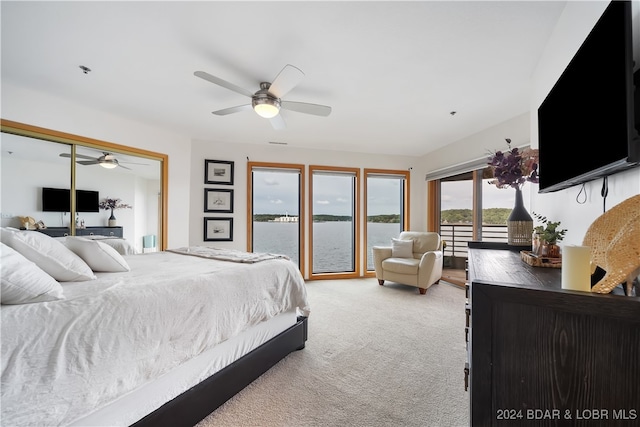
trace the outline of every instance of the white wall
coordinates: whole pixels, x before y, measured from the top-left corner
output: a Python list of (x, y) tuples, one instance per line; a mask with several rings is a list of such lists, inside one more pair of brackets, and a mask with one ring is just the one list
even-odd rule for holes
[[(363, 189), (364, 183), (362, 176), (363, 168), (374, 168), (400, 170), (408, 170), (412, 168), (410, 178), (411, 205), (410, 223), (411, 229), (419, 230), (424, 228), (424, 219), (414, 212), (418, 211), (416, 200), (420, 199), (425, 187), (423, 178), (416, 170), (417, 159), (407, 156), (396, 156), (304, 149), (288, 146), (248, 144), (218, 143), (206, 141), (195, 141), (192, 146), (191, 195), (191, 206), (189, 240), (192, 245), (205, 245), (246, 250), (247, 236), (247, 160), (258, 162), (289, 163), (308, 165), (319, 165), (361, 168), (360, 203), (361, 212), (364, 211)], [(234, 219), (234, 242), (203, 242), (203, 217), (229, 216), (229, 214), (204, 214), (203, 193), (205, 188), (234, 188), (234, 213), (231, 215)], [(235, 176), (233, 186), (204, 185), (204, 159), (234, 161)], [(309, 192), (305, 189), (305, 205), (308, 212), (309, 200)], [(308, 168), (305, 172), (307, 187), (309, 182)], [(305, 240), (309, 244), (308, 234)]]
[[(231, 160), (235, 162), (235, 180), (234, 239), (227, 246), (244, 250), (246, 246), (246, 157), (253, 161), (294, 163), (411, 170), (411, 229), (426, 229), (426, 184), (423, 178), (426, 172), (486, 156), (489, 151), (504, 147), (504, 138), (511, 138), (516, 146), (529, 143), (537, 147), (536, 115), (523, 114), (419, 158), (385, 156), (300, 149), (293, 147), (191, 141), (186, 137), (169, 133), (150, 126), (67, 102), (58, 98), (2, 82), (2, 117), (7, 119), (120, 144), (169, 154), (169, 232), (168, 247), (203, 244), (202, 227), (203, 217), (204, 159)], [(567, 2), (566, 7), (546, 48), (532, 79), (531, 111), (535, 112), (557, 78), (606, 6), (606, 2)], [(601, 214), (603, 202), (599, 195), (601, 181), (586, 184), (586, 201), (582, 205), (575, 200), (579, 188), (573, 188), (550, 194), (533, 194), (531, 202), (532, 209), (560, 222), (569, 229), (564, 243), (579, 243), (591, 222)], [(607, 208), (640, 192), (640, 168), (610, 177)], [(590, 147), (583, 147), (586, 154)]]
[(189, 218), (190, 154), (191, 146), (189, 138), (164, 131), (160, 129), (127, 119), (84, 107), (53, 96), (13, 85), (9, 82), (2, 81), (2, 108), (1, 117), (5, 119), (127, 146), (163, 153), (169, 155), (168, 222), (168, 248), (189, 245)]
[(502, 123), (489, 127), (482, 131), (432, 152), (420, 158), (418, 169), (421, 183), (416, 180), (416, 185), (422, 185), (421, 195), (423, 199), (420, 204), (422, 211), (415, 213), (423, 219), (422, 229), (426, 229), (427, 216), (426, 211), (426, 202), (427, 192), (424, 180), (425, 174), (479, 159), (488, 159), (490, 153), (496, 150), (505, 150), (507, 146), (505, 139), (510, 138), (514, 147), (530, 144), (529, 113), (524, 113)]
[[(69, 217), (69, 213), (49, 212), (43, 212), (41, 204), (41, 187), (46, 186), (57, 188), (69, 188), (69, 165), (57, 165), (45, 162), (14, 158), (3, 154), (2, 159), (2, 197), (3, 204), (15, 216), (30, 216), (38, 220), (42, 220), (48, 227), (67, 227), (75, 220)], [(111, 174), (103, 168), (96, 168), (91, 174), (87, 174), (77, 178), (78, 190), (100, 191), (100, 199), (108, 197), (121, 199), (125, 203), (135, 206), (134, 199), (135, 189), (131, 184), (131, 179), (121, 174)], [(85, 226), (107, 226), (110, 211), (101, 211), (97, 213), (83, 212), (79, 214), (79, 219), (85, 219)], [(114, 212), (120, 226), (124, 227), (125, 234), (133, 228), (133, 210), (125, 209)], [(18, 227), (22, 225), (17, 218), (2, 218), (2, 226), (9, 226)], [(20, 176), (18, 180), (6, 178)], [(42, 176), (48, 176), (47, 180), (43, 182)], [(128, 234), (126, 238), (133, 238), (133, 234)], [(135, 212), (141, 216), (144, 212)]]
[[(531, 111), (536, 111), (567, 65), (603, 12), (609, 2), (567, 2), (564, 10), (552, 35), (549, 40), (533, 76), (533, 86), (531, 104)], [(579, 186), (548, 194), (537, 194), (532, 201), (533, 210), (542, 213), (548, 217), (562, 222), (562, 226), (568, 229), (563, 244), (580, 244), (589, 226), (603, 211), (604, 200), (600, 195), (603, 180), (599, 179), (586, 184), (584, 194), (580, 194), (580, 200), (585, 199), (584, 203), (578, 202)], [(608, 180), (609, 193), (606, 202), (606, 210), (632, 196), (640, 193), (640, 167), (628, 171), (610, 176)], [(607, 148), (601, 147), (576, 146), (576, 161), (581, 156), (598, 155), (597, 150)], [(537, 123), (537, 114), (531, 114), (531, 142), (534, 147), (538, 146)]]
[[(608, 2), (592, 2), (568, 2), (542, 55), (532, 80), (531, 114), (524, 114), (480, 132), (434, 152), (422, 158), (420, 167), (426, 172), (440, 169), (480, 158), (487, 155), (489, 151), (504, 147), (504, 138), (510, 137), (516, 147), (530, 142), (532, 147), (538, 147), (537, 122), (536, 111), (597, 20), (605, 9)], [(602, 179), (586, 183), (584, 192), (580, 195), (581, 185), (553, 193), (537, 194), (537, 184), (526, 183), (533, 188), (530, 204), (532, 211), (542, 214), (554, 221), (561, 221), (561, 226), (568, 229), (563, 244), (581, 244), (587, 229), (595, 219), (603, 213), (604, 201), (600, 194)], [(606, 201), (606, 210), (632, 196), (640, 193), (640, 167), (608, 177), (609, 192)], [(580, 156), (597, 155), (598, 147), (578, 146), (575, 161), (579, 161)]]

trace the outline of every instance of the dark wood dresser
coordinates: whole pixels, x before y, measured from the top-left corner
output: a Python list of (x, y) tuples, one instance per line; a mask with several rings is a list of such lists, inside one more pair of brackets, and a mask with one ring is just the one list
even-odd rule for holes
[(533, 267), (520, 260), (519, 251), (470, 248), (468, 256), (467, 344), (468, 362), (465, 368), (470, 396), (470, 424), (475, 427), (490, 426), (640, 426), (640, 298), (620, 295), (601, 295), (561, 289), (561, 269)]
[[(123, 226), (110, 227), (91, 226), (84, 228), (76, 228), (76, 235), (81, 236), (96, 235), (118, 237), (123, 238)], [(71, 234), (70, 228), (66, 227), (48, 227), (48, 228), (37, 230), (38, 231), (53, 237), (63, 237)]]

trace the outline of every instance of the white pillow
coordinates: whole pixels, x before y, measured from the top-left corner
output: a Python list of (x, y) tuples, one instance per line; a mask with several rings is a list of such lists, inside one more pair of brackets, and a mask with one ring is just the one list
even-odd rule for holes
[(49, 301), (54, 301), (64, 299), (63, 290), (60, 284), (54, 279), (38, 267), (19, 253), (7, 245), (0, 243), (0, 297), (2, 304), (22, 304)]
[(5, 228), (2, 228), (0, 235), (0, 240), (21, 254), (26, 258), (34, 263), (57, 281), (83, 281), (96, 279), (95, 275), (89, 266), (78, 256), (68, 249), (65, 245), (51, 237), (37, 231), (17, 231)]
[(116, 249), (102, 242), (75, 236), (67, 236), (65, 244), (72, 252), (79, 256), (90, 266), (93, 271), (102, 272), (117, 272), (130, 271), (130, 267), (125, 260)]
[(413, 258), (413, 240), (403, 240), (392, 238), (392, 257), (407, 258)]

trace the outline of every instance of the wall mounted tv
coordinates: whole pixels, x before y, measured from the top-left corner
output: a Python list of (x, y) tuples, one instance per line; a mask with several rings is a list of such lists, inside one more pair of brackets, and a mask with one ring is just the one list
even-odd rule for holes
[[(42, 188), (42, 209), (46, 212), (70, 212), (70, 189), (46, 188)], [(99, 192), (95, 191), (80, 190), (76, 190), (76, 212), (99, 212)]]
[(634, 55), (631, 1), (612, 1), (608, 6), (573, 58), (538, 109), (539, 155), (540, 170), (539, 193), (557, 191), (631, 168), (640, 165), (640, 57), (636, 58), (634, 71)]

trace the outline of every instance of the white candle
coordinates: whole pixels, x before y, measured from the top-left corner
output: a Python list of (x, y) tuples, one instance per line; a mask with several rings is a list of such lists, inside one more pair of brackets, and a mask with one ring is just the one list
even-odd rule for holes
[(590, 247), (584, 246), (565, 245), (563, 248), (562, 259), (562, 273), (561, 277), (562, 285), (562, 289), (591, 292), (590, 263)]

